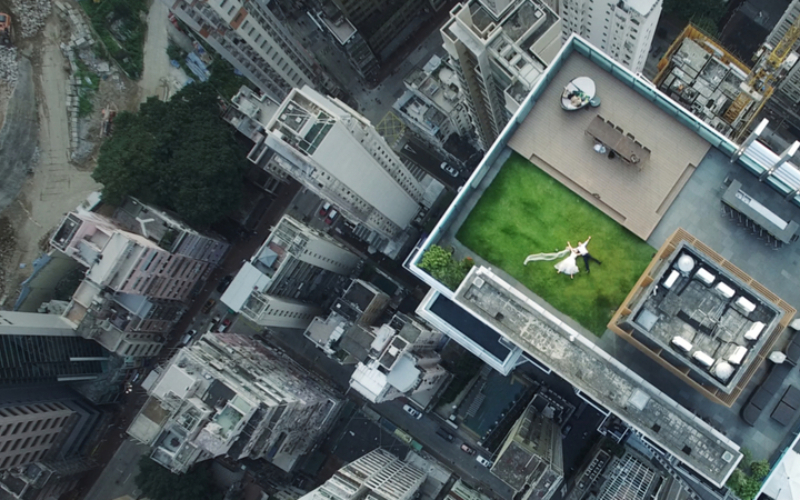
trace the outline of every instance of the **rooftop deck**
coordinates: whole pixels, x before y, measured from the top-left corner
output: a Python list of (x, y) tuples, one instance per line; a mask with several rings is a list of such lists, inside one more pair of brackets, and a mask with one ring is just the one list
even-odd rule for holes
[[(710, 148), (709, 143), (629, 87), (620, 84), (614, 76), (577, 53), (568, 59), (543, 92), (537, 103), (508, 142), (508, 146), (544, 170), (642, 239), (647, 239)], [(650, 159), (642, 162), (641, 169), (617, 159), (611, 159), (592, 150), (595, 141), (584, 132), (597, 115), (613, 123), (651, 151)], [(562, 90), (569, 81), (578, 76), (587, 76), (594, 80), (602, 104), (597, 108), (567, 112), (559, 105)]]

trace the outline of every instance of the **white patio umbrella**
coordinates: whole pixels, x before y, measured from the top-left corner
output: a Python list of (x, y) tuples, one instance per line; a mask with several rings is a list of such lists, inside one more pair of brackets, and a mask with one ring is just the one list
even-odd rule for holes
[(793, 500), (800, 499), (800, 454), (791, 450), (789, 450), (770, 475), (768, 480), (763, 489), (763, 492), (775, 500)]

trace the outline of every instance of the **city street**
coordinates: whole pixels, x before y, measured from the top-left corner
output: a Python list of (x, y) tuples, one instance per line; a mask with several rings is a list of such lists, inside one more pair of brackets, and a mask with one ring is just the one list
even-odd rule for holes
[[(396, 63), (392, 60), (382, 66), (391, 68), (390, 73), (380, 84), (372, 88), (363, 82), (349, 63), (343, 50), (331, 44), (329, 34), (321, 32), (307, 15), (300, 15), (296, 21), (289, 20), (289, 24), (307, 49), (320, 61), (321, 65), (343, 85), (343, 89), (358, 105), (357, 110), (375, 125), (390, 111), (394, 101), (402, 95), (405, 90), (403, 78), (415, 67), (424, 65), (432, 55), (445, 56), (441, 34), (438, 29), (433, 29), (407, 56), (402, 46), (391, 59), (402, 58), (402, 62)], [(408, 42), (413, 44), (413, 38)]]
[[(466, 443), (480, 454), (481, 449), (477, 444), (446, 424), (438, 417), (431, 413), (424, 415), (422, 419), (416, 420), (403, 410), (404, 400), (397, 400), (377, 405), (370, 405), (372, 409), (408, 433), (424, 446), (425, 451), (429, 453), (448, 466), (469, 485), (482, 488), (483, 492), (495, 498), (511, 500), (513, 493), (511, 489), (476, 461), (476, 456), (471, 456), (460, 450), (461, 443)], [(308, 369), (316, 372), (328, 379), (343, 392), (347, 390), (353, 366), (342, 366), (327, 357), (303, 336), (295, 332), (276, 332), (268, 337), (292, 355), (295, 360)], [(457, 438), (452, 442), (447, 442), (435, 433), (442, 426)], [(350, 392), (348, 396), (363, 402), (357, 394)]]

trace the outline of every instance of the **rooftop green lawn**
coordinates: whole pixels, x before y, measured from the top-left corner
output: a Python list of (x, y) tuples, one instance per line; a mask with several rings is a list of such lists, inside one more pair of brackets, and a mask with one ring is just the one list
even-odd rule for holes
[[(458, 232), (457, 239), (482, 258), (505, 271), (553, 306), (598, 336), (603, 334), (612, 315), (630, 291), (651, 260), (656, 250), (527, 160), (514, 153), (502, 168)], [(571, 281), (568, 275), (556, 273), (554, 266), (558, 261), (536, 261), (523, 265), (525, 258), (531, 254), (564, 250), (568, 241), (574, 246), (592, 236), (588, 249), (602, 264), (590, 263), (591, 273), (587, 274), (581, 256), (577, 261), (581, 271)]]

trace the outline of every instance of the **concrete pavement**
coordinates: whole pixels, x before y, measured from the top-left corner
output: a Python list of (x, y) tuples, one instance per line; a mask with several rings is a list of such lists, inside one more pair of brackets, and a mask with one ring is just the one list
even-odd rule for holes
[(134, 479), (138, 471), (138, 462), (141, 456), (149, 452), (149, 447), (127, 439), (121, 445), (109, 462), (89, 492), (83, 500), (107, 500), (129, 495), (136, 498), (139, 492), (136, 487)]

